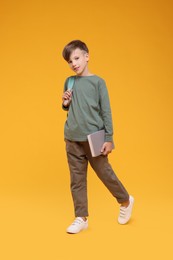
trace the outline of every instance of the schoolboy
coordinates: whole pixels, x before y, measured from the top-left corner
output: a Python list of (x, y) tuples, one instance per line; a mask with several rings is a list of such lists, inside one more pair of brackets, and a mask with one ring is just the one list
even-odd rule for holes
[[(67, 229), (67, 233), (75, 234), (87, 228), (88, 226), (88, 218), (87, 181), (87, 166), (89, 162), (96, 174), (120, 204), (120, 213), (118, 219), (119, 224), (125, 224), (130, 220), (134, 199), (133, 197), (129, 195), (125, 188), (116, 175), (108, 161), (108, 154), (112, 152), (113, 132), (111, 110), (107, 88), (104, 80), (98, 76), (91, 73), (88, 67), (89, 55), (89, 51), (87, 45), (83, 42), (79, 40), (74, 40), (66, 45), (63, 50), (63, 58), (68, 62), (69, 66), (76, 75), (74, 85), (72, 91), (68, 90), (68, 80), (67, 78), (64, 87), (64, 92), (62, 98), (62, 106), (64, 110), (69, 111), (65, 125), (64, 133), (65, 137), (67, 158), (69, 166), (71, 181), (71, 191), (74, 205), (75, 217), (76, 217), (74, 221)], [(87, 139), (87, 135), (102, 129), (105, 129), (105, 142), (101, 150), (101, 155), (97, 157), (92, 157)]]

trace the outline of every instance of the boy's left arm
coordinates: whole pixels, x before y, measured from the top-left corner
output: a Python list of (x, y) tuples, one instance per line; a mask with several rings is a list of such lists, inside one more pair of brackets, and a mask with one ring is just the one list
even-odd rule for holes
[(110, 103), (108, 92), (106, 85), (104, 81), (102, 81), (100, 85), (100, 102), (101, 114), (104, 124), (106, 134), (105, 137), (105, 142), (102, 147), (101, 151), (103, 155), (107, 155), (112, 152), (113, 146), (113, 130), (112, 119)]

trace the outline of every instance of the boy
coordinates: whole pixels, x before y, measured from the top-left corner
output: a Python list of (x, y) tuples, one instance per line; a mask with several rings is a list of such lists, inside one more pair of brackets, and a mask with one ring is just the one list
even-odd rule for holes
[[(68, 111), (68, 116), (65, 125), (64, 133), (65, 135), (67, 157), (70, 171), (71, 183), (71, 191), (74, 205), (75, 217), (76, 217), (74, 221), (67, 229), (67, 233), (75, 234), (87, 228), (88, 224), (87, 181), (87, 167), (88, 161), (100, 179), (120, 204), (120, 213), (117, 221), (121, 224), (125, 224), (130, 220), (134, 199), (128, 193), (113, 171), (108, 161), (108, 154), (112, 152), (113, 132), (111, 111), (107, 89), (104, 80), (96, 75), (91, 73), (88, 68), (89, 54), (89, 50), (85, 43), (79, 40), (75, 40), (65, 45), (63, 52), (63, 57), (68, 63), (71, 69), (76, 73), (74, 85), (72, 91), (68, 90), (68, 78), (65, 83), (62, 99), (62, 106), (64, 110)], [(105, 129), (105, 141), (102, 147), (100, 156), (92, 157), (87, 139), (87, 135), (88, 135), (102, 129)]]

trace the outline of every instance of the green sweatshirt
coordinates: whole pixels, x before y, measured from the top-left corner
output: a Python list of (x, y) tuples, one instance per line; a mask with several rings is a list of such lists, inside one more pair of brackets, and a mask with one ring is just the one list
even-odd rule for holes
[[(68, 111), (67, 119), (65, 123), (64, 131), (65, 139), (73, 141), (87, 141), (87, 135), (95, 132), (104, 128), (106, 133), (105, 141), (113, 141), (112, 137), (113, 135), (112, 119), (109, 98), (107, 88), (104, 80), (96, 75), (90, 76), (75, 76), (75, 82), (73, 88), (72, 96), (72, 100), (68, 108), (63, 107), (64, 110)], [(67, 89), (67, 83), (68, 79), (67, 79), (64, 86), (64, 91), (68, 90)]]

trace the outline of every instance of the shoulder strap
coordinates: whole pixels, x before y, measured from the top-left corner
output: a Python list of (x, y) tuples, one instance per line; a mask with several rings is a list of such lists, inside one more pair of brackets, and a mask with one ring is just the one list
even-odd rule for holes
[(75, 78), (76, 77), (73, 76), (69, 77), (67, 85), (68, 90), (72, 90), (74, 84)]

